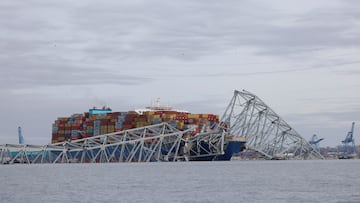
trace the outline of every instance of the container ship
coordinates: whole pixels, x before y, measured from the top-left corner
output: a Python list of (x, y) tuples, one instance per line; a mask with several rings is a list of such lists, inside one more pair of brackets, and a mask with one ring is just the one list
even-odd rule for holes
[[(183, 138), (188, 140), (201, 133), (211, 132), (213, 128), (219, 125), (219, 116), (214, 114), (192, 114), (187, 111), (181, 110), (177, 110), (167, 106), (161, 106), (157, 101), (157, 105), (131, 111), (121, 112), (113, 112), (112, 109), (105, 107), (99, 109), (94, 107), (87, 112), (80, 114), (74, 114), (69, 117), (60, 117), (53, 123), (52, 130), (52, 143), (55, 144), (60, 142), (71, 141), (117, 132), (139, 128), (147, 126), (159, 124), (165, 122), (171, 126), (181, 131), (187, 131)], [(207, 156), (206, 154), (210, 147), (209, 143), (203, 142), (198, 150), (203, 156), (195, 157), (190, 152), (189, 156), (192, 157), (189, 161), (201, 161), (224, 160), (230, 160), (233, 155), (242, 151), (245, 147), (245, 140), (241, 137), (237, 137), (228, 135), (225, 136), (224, 149), (224, 153), (213, 156)], [(185, 148), (185, 144), (181, 147)], [(184, 151), (187, 149), (183, 149), (180, 151)], [(187, 150), (191, 151), (195, 150)]]

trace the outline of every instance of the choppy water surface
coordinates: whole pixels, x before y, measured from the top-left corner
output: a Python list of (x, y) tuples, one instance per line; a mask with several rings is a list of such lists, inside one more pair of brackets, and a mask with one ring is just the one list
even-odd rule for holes
[(360, 160), (333, 160), (331, 161), (243, 161), (221, 162), (159, 163), (124, 163), (102, 164), (70, 164), (18, 165), (0, 165), (0, 202), (85, 202), (345, 202), (360, 202)]

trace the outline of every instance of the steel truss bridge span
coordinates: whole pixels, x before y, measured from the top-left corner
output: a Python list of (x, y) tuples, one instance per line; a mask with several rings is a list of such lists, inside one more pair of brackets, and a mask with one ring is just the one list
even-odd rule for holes
[[(217, 130), (205, 133), (201, 133), (193, 137), (186, 139), (188, 133), (195, 129), (191, 128), (184, 131), (179, 130), (167, 123), (160, 124), (106, 134), (93, 137), (45, 145), (25, 145), (27, 144), (18, 145), (12, 144), (0, 145), (0, 164), (12, 164), (16, 163), (25, 164), (48, 163), (99, 163), (122, 162), (142, 162), (165, 161), (185, 161), (204, 156), (214, 156), (224, 154), (224, 141), (225, 133)], [(209, 143), (208, 147), (204, 148), (200, 143), (204, 142)], [(201, 154), (200, 151), (205, 152)]]
[(225, 154), (224, 150), (227, 143), (227, 136), (241, 136), (246, 138), (247, 148), (244, 154), (257, 154), (266, 159), (323, 159), (320, 153), (303, 138), (266, 104), (255, 95), (244, 90), (240, 91), (235, 90), (234, 95), (221, 118), (220, 124), (212, 126), (213, 130), (199, 133), (193, 137), (188, 136), (196, 127), (181, 131), (168, 123), (164, 123), (91, 137), (87, 138), (46, 145), (8, 144), (0, 145), (0, 164), (12, 164), (16, 163), (25, 164), (48, 163), (99, 163), (122, 162), (140, 162), (173, 161), (206, 160)]
[(230, 102), (221, 119), (223, 127), (232, 135), (240, 135), (246, 137), (248, 151), (247, 149), (244, 153), (253, 156), (255, 152), (267, 159), (323, 159), (323, 156), (306, 140), (259, 98), (255, 95), (245, 90), (241, 91), (235, 90), (234, 95)]

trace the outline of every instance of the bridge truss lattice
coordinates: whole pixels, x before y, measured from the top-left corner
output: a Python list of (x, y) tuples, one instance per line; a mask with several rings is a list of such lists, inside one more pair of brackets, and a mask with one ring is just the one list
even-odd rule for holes
[(234, 90), (234, 95), (230, 102), (221, 119), (223, 123), (227, 128), (230, 134), (242, 136), (246, 138), (248, 148), (247, 152), (255, 152), (268, 159), (323, 159), (322, 155), (277, 114), (257, 96), (245, 90), (241, 91)]
[(283, 158), (281, 157), (296, 159), (319, 159), (323, 158), (315, 149), (269, 107), (256, 96), (246, 91), (235, 91), (234, 95), (224, 113), (221, 119), (221, 125), (214, 126), (212, 131), (198, 133), (195, 137), (187, 136), (195, 127), (182, 131), (173, 126), (168, 123), (164, 123), (86, 138), (45, 145), (11, 144), (0, 145), (0, 164), (9, 164), (20, 163), (25, 164), (48, 163), (89, 163), (132, 162), (175, 161), (179, 161), (198, 160), (202, 158), (219, 156), (224, 154), (224, 148), (226, 144), (226, 135), (232, 135), (245, 136), (249, 150), (260, 154), (264, 157), (270, 159)]
[[(224, 152), (224, 133), (215, 129), (211, 132), (201, 133), (193, 137), (186, 139), (186, 134), (194, 130), (195, 127), (181, 131), (167, 123), (163, 123), (154, 125), (101, 135), (93, 137), (45, 145), (8, 144), (0, 145), (0, 164), (12, 164), (16, 163), (25, 164), (48, 163), (99, 163), (122, 162), (143, 162), (166, 161), (185, 161), (200, 157), (222, 155)], [(208, 143), (207, 148), (203, 148), (202, 142)]]

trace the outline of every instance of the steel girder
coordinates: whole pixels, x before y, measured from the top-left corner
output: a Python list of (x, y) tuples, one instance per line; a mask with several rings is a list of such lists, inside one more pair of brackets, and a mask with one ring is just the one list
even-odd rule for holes
[(23, 163), (83, 163), (106, 162), (135, 162), (158, 161), (176, 161), (178, 154), (181, 141), (184, 133), (193, 129), (185, 131), (180, 131), (166, 123), (117, 132), (111, 133), (83, 139), (67, 141), (58, 143), (41, 146), (35, 145), (0, 145), (0, 163), (4, 164)]
[(230, 102), (221, 119), (220, 125), (215, 126), (213, 131), (200, 133), (193, 137), (185, 139), (187, 133), (195, 129), (190, 129), (181, 131), (170, 125), (165, 123), (112, 133), (81, 139), (46, 145), (22, 145), (10, 144), (0, 145), (0, 164), (8, 164), (21, 163), (25, 164), (42, 163), (80, 163), (115, 162), (135, 162), (196, 160), (202, 157), (210, 156), (213, 157), (224, 154), (225, 136), (229, 134), (237, 136), (244, 136), (247, 141), (248, 149), (259, 153), (269, 159), (285, 158), (302, 159), (322, 159), (323, 157), (304, 139), (279, 116), (269, 107), (255, 95), (246, 91), (239, 91), (235, 90), (234, 95)]
[(224, 153), (225, 139), (226, 133), (222, 130), (217, 128), (214, 130), (209, 132), (199, 133), (193, 137), (186, 139), (185, 140), (185, 145), (183, 149), (184, 153), (184, 157), (186, 161), (204, 158), (209, 156), (214, 158), (218, 155), (223, 155)]
[[(18, 145), (12, 144), (0, 145), (0, 164), (13, 164), (17, 163), (22, 164), (51, 163), (98, 163), (121, 162), (141, 162), (164, 161), (186, 161), (202, 156), (214, 156), (223, 154), (224, 133), (219, 131), (213, 131), (199, 134), (194, 137), (187, 139), (182, 138), (188, 133), (194, 130), (195, 127), (182, 131), (179, 130), (167, 123), (163, 123), (155, 125), (101, 135), (98, 136), (46, 145)], [(205, 149), (207, 154), (200, 154), (198, 150), (203, 142), (207, 142), (209, 147)], [(188, 147), (193, 145), (193, 149)]]
[(245, 136), (247, 143), (247, 148), (252, 151), (258, 152), (268, 159), (323, 159), (323, 156), (288, 124), (277, 114), (259, 98), (255, 95), (245, 90), (241, 91), (235, 90), (234, 95), (230, 102), (221, 119), (223, 127), (234, 136)]

